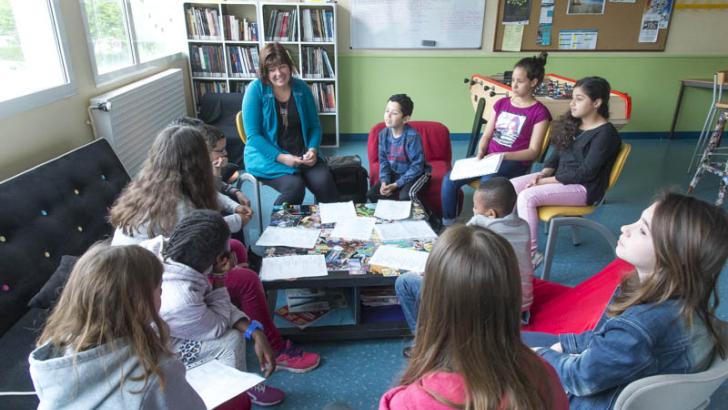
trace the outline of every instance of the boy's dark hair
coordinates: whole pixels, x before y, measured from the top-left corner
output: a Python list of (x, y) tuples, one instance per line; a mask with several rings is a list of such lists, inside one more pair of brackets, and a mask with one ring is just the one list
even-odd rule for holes
[(204, 121), (200, 120), (200, 119), (187, 116), (181, 116), (172, 121), (167, 127), (176, 126), (188, 126), (192, 127), (197, 128), (205, 124)]
[(408, 95), (404, 94), (396, 94), (389, 97), (388, 101), (395, 102), (399, 104), (402, 112), (404, 116), (411, 116), (413, 111), (414, 105), (413, 101)]
[(169, 258), (201, 272), (213, 265), (217, 257), (224, 251), (230, 235), (229, 227), (219, 212), (210, 210), (194, 210), (182, 219), (176, 226), (172, 234), (163, 247), (163, 255), (165, 259)]
[(225, 135), (222, 130), (214, 126), (202, 123), (204, 124), (197, 127), (203, 136), (207, 145), (210, 150), (214, 149), (215, 146), (220, 139), (225, 139)]
[(537, 56), (524, 58), (518, 61), (514, 67), (514, 68), (519, 67), (525, 70), (529, 80), (538, 79), (538, 85), (543, 81), (545, 74), (545, 67), (547, 59), (548, 53), (546, 52), (542, 52)]
[(481, 184), (475, 194), (480, 195), (482, 200), (490, 208), (496, 211), (498, 218), (503, 217), (512, 213), (517, 199), (517, 195), (514, 187), (508, 178), (496, 176)]

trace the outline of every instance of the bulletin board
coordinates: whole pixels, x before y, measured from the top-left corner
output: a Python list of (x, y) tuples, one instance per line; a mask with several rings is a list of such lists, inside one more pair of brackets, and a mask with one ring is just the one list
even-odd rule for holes
[(351, 16), (350, 23), (351, 47), (355, 49), (478, 49), (482, 47), (482, 43), (485, 8), (485, 0), (351, 0)]
[[(571, 6), (596, 2), (589, 0), (554, 0), (553, 16), (550, 37), (551, 45), (543, 45), (538, 42), (539, 23), (542, 0), (530, 0), (530, 12), (527, 23), (523, 28), (521, 51), (664, 51), (671, 19), (675, 11), (670, 12), (663, 23), (667, 27), (657, 30), (656, 42), (639, 42), (642, 29), (643, 15), (648, 6), (672, 8), (674, 0), (633, 0), (635, 2), (603, 0), (603, 14), (568, 14), (567, 9)], [(559, 47), (559, 33), (563, 31), (584, 31), (598, 31), (596, 47), (592, 49), (564, 49)], [(526, 0), (499, 0), (498, 14), (494, 48), (495, 51), (504, 51), (504, 35), (507, 26), (503, 24), (506, 2), (522, 3)]]

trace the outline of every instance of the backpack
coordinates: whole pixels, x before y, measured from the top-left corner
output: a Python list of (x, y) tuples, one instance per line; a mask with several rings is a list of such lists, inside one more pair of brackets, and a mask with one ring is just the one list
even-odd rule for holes
[(328, 158), (328, 164), (339, 193), (340, 201), (346, 202), (351, 200), (355, 203), (367, 203), (366, 195), (368, 188), (368, 173), (366, 169), (362, 167), (359, 155), (349, 155), (347, 156), (336, 156)]

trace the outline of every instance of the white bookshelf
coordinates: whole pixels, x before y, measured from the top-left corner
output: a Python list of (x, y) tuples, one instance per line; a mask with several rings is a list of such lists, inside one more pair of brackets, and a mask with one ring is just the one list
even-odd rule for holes
[[(339, 147), (339, 88), (338, 79), (337, 10), (336, 3), (308, 3), (274, 2), (247, 0), (229, 0), (203, 1), (183, 2), (187, 36), (188, 63), (195, 106), (198, 106), (203, 87), (219, 92), (239, 92), (257, 77), (255, 73), (239, 73), (240, 65), (235, 66), (234, 61), (241, 61), (240, 48), (260, 50), (265, 44), (276, 40), (290, 52), (298, 72), (297, 77), (303, 79), (310, 87), (328, 90), (333, 96), (333, 102), (329, 99), (322, 103), (319, 112), (323, 135), (321, 145), (325, 147)], [(257, 24), (257, 41), (229, 37), (224, 30), (224, 16), (234, 16), (240, 21), (246, 20)], [(276, 11), (287, 12), (289, 21), (295, 12), (295, 25), (287, 26), (290, 37), (284, 38), (275, 35), (271, 38), (265, 38), (275, 27), (275, 21), (271, 21), (271, 15), (277, 17)], [(206, 28), (215, 25), (221, 35), (210, 36), (205, 33), (195, 37), (197, 27), (191, 27), (187, 17), (190, 8), (203, 11), (195, 14), (197, 21)], [(325, 11), (329, 16), (328, 28), (314, 29), (301, 21), (303, 16), (325, 16)], [(317, 72), (307, 76), (304, 55), (309, 60), (315, 60), (314, 65), (318, 67), (323, 64), (323, 73)], [(225, 64), (214, 64), (210, 67), (205, 67), (209, 59), (222, 59)], [(312, 38), (312, 32), (330, 35)], [(319, 49), (324, 50), (328, 60), (327, 66), (322, 53)], [(204, 61), (199, 58), (201, 46)], [(319, 23), (326, 25), (326, 16)], [(216, 11), (216, 22), (211, 18)], [(203, 15), (206, 22), (199, 22)]]

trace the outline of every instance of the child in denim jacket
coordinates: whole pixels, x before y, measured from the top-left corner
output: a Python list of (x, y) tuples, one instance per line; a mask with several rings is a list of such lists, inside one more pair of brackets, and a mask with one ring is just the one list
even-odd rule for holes
[(624, 279), (595, 330), (577, 334), (562, 334), (557, 336), (524, 332), (522, 336), (528, 345), (533, 346), (535, 351), (555, 368), (569, 397), (571, 409), (612, 409), (620, 392), (630, 382), (653, 375), (693, 373), (705, 370), (717, 354), (724, 359), (727, 348), (720, 342), (718, 321), (714, 313), (717, 302), (711, 300), (720, 273), (728, 257), (728, 216), (725, 211), (693, 198), (673, 193), (664, 195), (644, 211), (637, 222), (623, 227), (616, 250), (617, 256), (633, 265), (636, 270)]

